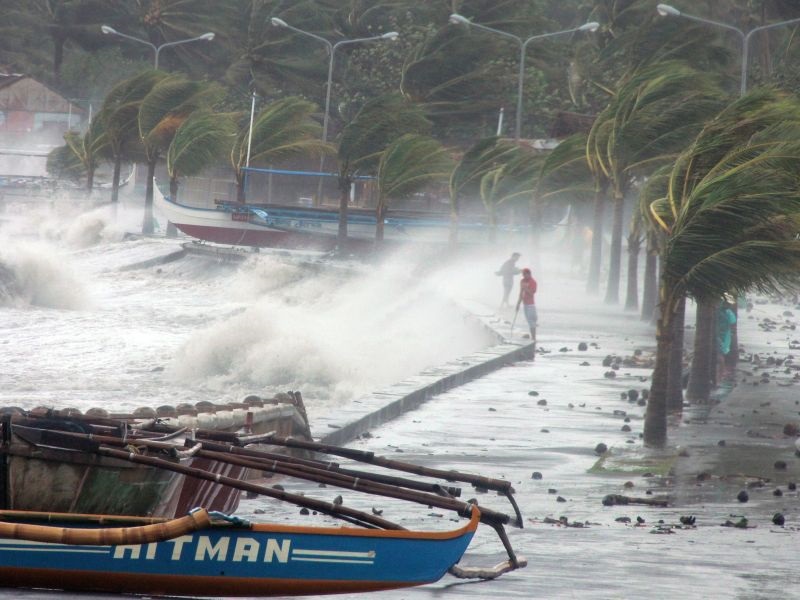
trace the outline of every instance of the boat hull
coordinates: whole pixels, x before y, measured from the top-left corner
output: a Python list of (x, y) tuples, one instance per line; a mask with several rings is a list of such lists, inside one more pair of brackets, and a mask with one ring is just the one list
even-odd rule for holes
[(239, 596), (275, 596), (373, 591), (425, 584), (440, 579), (463, 555), (478, 525), (479, 513), (475, 510), (469, 524), (455, 531), (430, 533), (406, 531), (367, 530), (352, 528), (309, 528), (266, 524), (235, 526), (217, 525), (162, 542), (127, 546), (76, 546), (0, 538), (0, 585), (14, 587), (40, 587), (56, 589), (162, 595)]

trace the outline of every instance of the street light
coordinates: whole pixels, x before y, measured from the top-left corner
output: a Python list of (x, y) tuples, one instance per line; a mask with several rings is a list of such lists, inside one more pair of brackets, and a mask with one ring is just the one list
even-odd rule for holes
[(180, 45), (196, 41), (212, 41), (216, 35), (212, 32), (208, 32), (196, 37), (172, 42), (168, 42), (157, 46), (149, 41), (138, 38), (122, 33), (107, 25), (102, 25), (101, 28), (102, 33), (116, 35), (123, 38), (150, 46), (154, 51), (155, 55), (154, 62), (154, 69), (158, 70), (159, 56), (160, 52), (163, 48), (167, 47)]
[(323, 126), (322, 141), (326, 143), (327, 137), (332, 81), (332, 77), (335, 52), (340, 46), (364, 42), (375, 41), (388, 40), (392, 41), (398, 39), (399, 33), (394, 31), (371, 37), (347, 39), (338, 41), (334, 45), (328, 40), (318, 35), (295, 27), (280, 18), (271, 18), (271, 23), (273, 26), (285, 28), (306, 36), (316, 39), (326, 46), (329, 57), (329, 65), (328, 70), (325, 109), (323, 120)]
[[(280, 18), (273, 17), (270, 22), (273, 26), (285, 28), (305, 36), (310, 37), (324, 44), (329, 55), (329, 60), (326, 89), (326, 96), (323, 120), (322, 142), (327, 142), (330, 103), (335, 52), (339, 47), (350, 44), (374, 41), (394, 41), (399, 37), (399, 33), (395, 31), (388, 32), (381, 35), (361, 38), (346, 39), (333, 43), (318, 35), (295, 27)], [(321, 201), (322, 183), (322, 175), (320, 175), (317, 194), (318, 202)], [(319, 172), (323, 173), (325, 155), (321, 154)], [(340, 222), (340, 230), (342, 225)]]
[(772, 24), (756, 27), (746, 32), (732, 25), (684, 13), (677, 9), (667, 4), (657, 4), (657, 11), (660, 16), (682, 17), (687, 19), (705, 24), (719, 27), (730, 30), (738, 34), (742, 41), (742, 52), (740, 86), (740, 95), (745, 95), (747, 88), (748, 67), (749, 59), (749, 46), (751, 35), (765, 30), (792, 24), (796, 23), (800, 23), (800, 18), (791, 19)]
[(454, 13), (450, 15), (449, 20), (450, 24), (459, 25), (472, 26), (487, 31), (512, 39), (519, 45), (520, 49), (516, 115), (515, 132), (515, 140), (519, 141), (521, 133), (522, 105), (525, 57), (528, 44), (535, 40), (577, 32), (595, 32), (599, 27), (599, 23), (595, 22), (588, 22), (578, 27), (560, 31), (532, 36), (524, 40), (516, 35), (480, 24), (471, 21), (462, 15)]

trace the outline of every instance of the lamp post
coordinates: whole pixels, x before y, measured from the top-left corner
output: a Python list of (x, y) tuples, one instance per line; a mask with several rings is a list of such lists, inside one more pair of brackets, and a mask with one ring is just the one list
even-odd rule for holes
[(515, 133), (515, 140), (519, 141), (521, 133), (523, 87), (524, 75), (525, 57), (528, 44), (533, 41), (545, 38), (553, 37), (571, 33), (584, 31), (593, 32), (599, 28), (599, 23), (595, 22), (588, 22), (578, 27), (560, 31), (536, 35), (524, 39), (513, 34), (477, 23), (471, 21), (462, 15), (454, 13), (450, 15), (449, 20), (450, 24), (471, 26), (506, 37), (515, 41), (519, 46), (519, 69), (517, 91), (517, 99)]
[(136, 42), (150, 46), (154, 51), (154, 69), (158, 70), (159, 57), (160, 53), (163, 48), (180, 45), (197, 41), (212, 41), (216, 35), (212, 32), (208, 32), (196, 37), (172, 42), (168, 42), (157, 46), (149, 41), (138, 38), (122, 33), (107, 25), (101, 25), (101, 31), (105, 34), (111, 34)]
[(750, 38), (756, 33), (766, 30), (796, 23), (800, 23), (800, 18), (797, 18), (767, 25), (756, 27), (746, 32), (732, 25), (684, 13), (670, 5), (661, 3), (657, 5), (657, 13), (662, 16), (681, 17), (708, 25), (720, 27), (734, 32), (739, 35), (742, 42), (742, 51), (740, 85), (740, 96), (745, 94), (747, 90), (747, 83), (749, 60), (749, 50)]
[(333, 70), (335, 53), (338, 48), (345, 45), (371, 41), (392, 40), (397, 40), (399, 33), (394, 31), (375, 36), (360, 38), (347, 39), (332, 43), (328, 40), (316, 34), (296, 28), (280, 18), (271, 18), (271, 23), (273, 26), (285, 28), (295, 32), (312, 38), (324, 44), (329, 55), (329, 61), (326, 90), (325, 110), (323, 120), (323, 126), (322, 141), (326, 143), (327, 137)]

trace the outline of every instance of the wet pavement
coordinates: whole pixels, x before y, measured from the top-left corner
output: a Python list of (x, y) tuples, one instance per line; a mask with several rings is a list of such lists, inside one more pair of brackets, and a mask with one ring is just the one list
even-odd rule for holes
[[(567, 282), (561, 296), (541, 299), (539, 342), (543, 350), (534, 361), (519, 362), (443, 394), (352, 443), (354, 447), (433, 467), (457, 469), (512, 480), (525, 520), (525, 529), (509, 529), (514, 548), (528, 559), (528, 567), (488, 582), (463, 582), (448, 576), (436, 584), (411, 589), (341, 597), (388, 599), (423, 598), (651, 598), (798, 598), (800, 502), (789, 484), (800, 480), (800, 460), (794, 456), (794, 437), (783, 434), (785, 424), (800, 422), (794, 364), (785, 362), (796, 334), (783, 306), (761, 303), (742, 315), (740, 341), (748, 353), (758, 353), (763, 368), (748, 362), (740, 364), (739, 384), (717, 405), (686, 408), (682, 423), (672, 423), (669, 449), (658, 453), (643, 449), (640, 438), (644, 407), (631, 401), (627, 391), (648, 389), (653, 338), (652, 327), (615, 308), (588, 305), (576, 310), (579, 282)], [(345, 504), (357, 508), (382, 510), (384, 517), (412, 528), (454, 528), (457, 524), (440, 511), (287, 480), (285, 488), (328, 500), (341, 493)], [(239, 515), (317, 526), (330, 521), (318, 516), (304, 516), (260, 499), (243, 500)], [(502, 547), (491, 530), (481, 529), (464, 560), (467, 565), (492, 565), (505, 558)], [(634, 505), (605, 507), (601, 502), (607, 494), (671, 499), (667, 508)], [(111, 596), (3, 591), (0, 598), (107, 598)], [(463, 496), (499, 510), (511, 510), (502, 498), (464, 487)], [(613, 371), (602, 364), (606, 356), (632, 357), (640, 349), (639, 361)], [(677, 528), (682, 516), (695, 516), (695, 527)], [(785, 527), (774, 526), (771, 520), (776, 511), (785, 515)], [(737, 523), (746, 516), (748, 528), (722, 527), (726, 521)], [(611, 449), (604, 460), (595, 453), (598, 442)], [(737, 502), (737, 494), (746, 489), (749, 502)], [(575, 527), (549, 522), (563, 517)], [(786, 468), (775, 468), (776, 461), (785, 461)], [(764, 327), (765, 317), (777, 325)]]

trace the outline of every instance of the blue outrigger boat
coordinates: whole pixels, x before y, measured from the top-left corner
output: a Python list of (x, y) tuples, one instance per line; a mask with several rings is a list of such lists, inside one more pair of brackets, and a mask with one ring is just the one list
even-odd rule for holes
[[(461, 489), (450, 485), (342, 467), (336, 462), (280, 455), (263, 449), (198, 439), (186, 440), (194, 455), (220, 462), (453, 511), (470, 522), (453, 531), (409, 531), (375, 513), (365, 513), (336, 501), (329, 502), (159, 458), (157, 451), (175, 447), (170, 440), (114, 437), (98, 426), (91, 434), (6, 423), (5, 428), (36, 445), (146, 465), (291, 503), (348, 522), (344, 527), (314, 527), (251, 523), (240, 518), (199, 508), (178, 519), (131, 516), (0, 510), (0, 586), (180, 596), (247, 596), (254, 597), (362, 592), (414, 586), (436, 581), (449, 572), (456, 577), (490, 579), (528, 564), (515, 554), (504, 529), (505, 524), (523, 525), (510, 482), (483, 476), (429, 468), (377, 456), (372, 453), (273, 434), (260, 436), (261, 443), (319, 454), (325, 454), (450, 482), (462, 481), (507, 497), (515, 511), (514, 517), (459, 499)], [(491, 568), (462, 567), (458, 564), (480, 522), (496, 530), (509, 559)]]
[[(268, 596), (362, 592), (420, 585), (440, 579), (463, 555), (479, 523), (480, 513), (476, 506), (471, 520), (462, 528), (448, 532), (387, 531), (374, 529), (297, 527), (266, 524), (256, 524), (199, 510), (185, 518), (156, 524), (147, 519), (127, 519), (46, 513), (0, 512), (0, 580), (4, 586), (161, 595), (236, 596)], [(120, 520), (128, 527), (110, 527)]]

